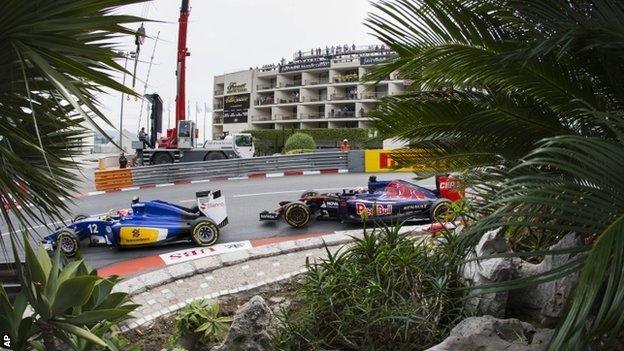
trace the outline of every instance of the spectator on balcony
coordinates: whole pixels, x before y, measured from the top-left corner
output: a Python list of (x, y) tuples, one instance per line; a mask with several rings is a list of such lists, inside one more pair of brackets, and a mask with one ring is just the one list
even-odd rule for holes
[(340, 146), (340, 151), (343, 152), (348, 152), (352, 149), (351, 148), (347, 139), (344, 139), (341, 145)]

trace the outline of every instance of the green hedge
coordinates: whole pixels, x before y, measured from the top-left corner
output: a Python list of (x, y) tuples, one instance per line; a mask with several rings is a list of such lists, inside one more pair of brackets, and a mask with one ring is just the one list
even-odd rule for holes
[(313, 138), (309, 135), (301, 132), (297, 132), (289, 136), (285, 144), (284, 148), (284, 152), (287, 152), (291, 150), (312, 149), (316, 149), (316, 144)]
[(301, 132), (312, 136), (318, 147), (331, 147), (338, 148), (343, 139), (348, 139), (352, 149), (373, 148), (380, 148), (382, 143), (381, 140), (369, 138), (370, 129), (360, 128), (336, 128), (332, 129), (318, 128), (312, 129), (268, 129), (248, 130), (244, 133), (249, 133), (253, 135), (257, 155), (269, 155), (281, 152), (288, 137), (294, 133)]

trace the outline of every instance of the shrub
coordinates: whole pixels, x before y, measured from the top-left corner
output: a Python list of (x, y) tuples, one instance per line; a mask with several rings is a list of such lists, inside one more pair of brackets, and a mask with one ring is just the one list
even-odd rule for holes
[(307, 129), (286, 129), (282, 130), (268, 129), (247, 130), (245, 133), (249, 133), (253, 135), (257, 155), (270, 155), (282, 151), (285, 142), (291, 134), (302, 132), (311, 136), (319, 147), (325, 147), (338, 148), (343, 139), (348, 139), (350, 144), (353, 149), (366, 148), (382, 148), (382, 141), (368, 137), (374, 133), (368, 129), (360, 128), (335, 128), (331, 129), (323, 128), (311, 128)]
[(284, 153), (292, 150), (311, 149), (316, 149), (316, 144), (314, 140), (310, 135), (303, 133), (298, 132), (291, 135), (287, 140), (284, 147)]
[(182, 308), (176, 317), (176, 326), (180, 334), (188, 336), (195, 336), (204, 341), (220, 341), (226, 335), (228, 328), (228, 324), (232, 318), (219, 316), (220, 307), (217, 301), (203, 299), (194, 301)]
[(314, 149), (295, 149), (287, 152), (285, 153), (288, 155), (296, 154), (311, 153), (315, 151)]
[(276, 333), (274, 341), (277, 349), (286, 350), (336, 349), (343, 350), (419, 350), (428, 348), (443, 339), (454, 325), (463, 317), (462, 302), (464, 291), (458, 272), (462, 256), (458, 251), (459, 238), (454, 234), (445, 233), (436, 239), (436, 244), (399, 234), (400, 226), (392, 228), (385, 227), (366, 234), (352, 246), (334, 253), (327, 249), (328, 257), (316, 263), (307, 263), (308, 272), (303, 275), (303, 280), (298, 292), (303, 308), (292, 316), (284, 315), (280, 317), (282, 323)]

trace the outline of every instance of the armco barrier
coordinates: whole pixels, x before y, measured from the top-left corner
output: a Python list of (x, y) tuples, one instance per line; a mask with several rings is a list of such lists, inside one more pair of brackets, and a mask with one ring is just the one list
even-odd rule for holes
[(18, 278), (15, 268), (14, 263), (0, 263), (0, 281), (2, 286), (10, 299), (13, 299), (17, 293), (21, 290), (21, 285)]
[(258, 173), (301, 171), (329, 169), (348, 169), (348, 153), (338, 152), (316, 152), (304, 154), (258, 157), (246, 159), (233, 159), (182, 163), (132, 168), (132, 175), (133, 185), (142, 185), (168, 183), (174, 183), (180, 181), (199, 180), (217, 177), (235, 177)]

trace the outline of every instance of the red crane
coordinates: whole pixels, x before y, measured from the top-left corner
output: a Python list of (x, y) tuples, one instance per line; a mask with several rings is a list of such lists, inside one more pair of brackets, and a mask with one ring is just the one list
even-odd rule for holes
[(186, 88), (186, 58), (191, 55), (187, 47), (187, 42), (188, 20), (190, 12), (189, 7), (189, 0), (182, 0), (180, 11), (179, 22), (176, 74), (177, 78), (177, 88), (175, 112), (175, 127), (167, 130), (167, 135), (158, 141), (158, 148), (174, 149), (178, 147), (178, 141), (177, 130), (180, 121), (186, 120), (185, 98)]

